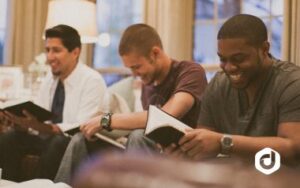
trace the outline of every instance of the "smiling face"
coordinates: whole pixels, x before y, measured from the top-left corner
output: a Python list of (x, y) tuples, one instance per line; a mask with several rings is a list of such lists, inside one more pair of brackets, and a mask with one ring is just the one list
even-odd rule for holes
[(61, 39), (59, 38), (47, 38), (46, 41), (46, 47), (47, 61), (49, 64), (51, 68), (52, 72), (53, 75), (58, 76), (63, 79), (67, 77), (72, 71), (76, 65), (80, 50), (78, 49), (80, 48), (76, 48), (70, 52), (68, 50), (62, 43)]
[(237, 38), (231, 39), (220, 39), (218, 42), (218, 54), (221, 62), (220, 66), (228, 77), (233, 87), (240, 89), (246, 89), (251, 86), (255, 87), (258, 85), (263, 73), (263, 53), (262, 48), (255, 47), (248, 44), (245, 39)]
[(154, 82), (157, 77), (158, 72), (157, 71), (157, 63), (152, 60), (136, 53), (134, 52), (129, 53), (129, 54), (121, 56), (123, 62), (125, 67), (130, 68), (134, 76), (136, 76), (140, 77), (140, 78), (144, 84), (148, 85)]

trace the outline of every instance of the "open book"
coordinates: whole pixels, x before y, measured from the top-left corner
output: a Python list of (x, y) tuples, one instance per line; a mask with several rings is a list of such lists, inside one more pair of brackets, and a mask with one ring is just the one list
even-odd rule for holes
[(0, 111), (7, 111), (15, 115), (20, 116), (24, 116), (23, 111), (24, 110), (28, 111), (30, 113), (34, 116), (40, 121), (42, 122), (47, 120), (51, 120), (54, 116), (55, 115), (51, 112), (45, 109), (30, 101), (25, 101), (19, 102), (10, 102), (0, 103)]
[[(101, 140), (107, 143), (120, 149), (125, 150), (125, 145), (124, 145), (116, 140), (105, 135), (101, 133), (96, 133), (95, 136), (96, 137)], [(64, 135), (70, 137), (71, 137), (77, 133), (80, 132), (79, 126), (77, 127), (76, 127), (72, 129), (65, 131)]]
[(146, 136), (160, 144), (165, 147), (166, 146), (170, 145), (172, 143), (178, 143), (179, 139), (185, 134), (187, 128), (188, 129), (192, 129), (192, 128), (181, 122), (171, 115), (152, 105), (150, 105), (148, 113), (148, 117), (146, 125), (145, 134)]

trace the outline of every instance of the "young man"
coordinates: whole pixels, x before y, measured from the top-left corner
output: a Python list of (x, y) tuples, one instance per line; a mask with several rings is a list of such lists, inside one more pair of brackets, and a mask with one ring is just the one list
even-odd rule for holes
[(294, 163), (299, 155), (300, 145), (300, 68), (294, 64), (274, 59), (269, 53), (270, 45), (267, 39), (267, 30), (262, 20), (254, 16), (241, 14), (234, 16), (225, 22), (218, 34), (218, 53), (223, 71), (218, 73), (210, 83), (204, 95), (200, 114), (199, 125), (208, 129), (199, 128), (188, 132), (179, 142), (180, 148), (177, 150), (175, 146), (167, 147), (166, 152), (175, 155), (184, 155), (196, 160), (208, 157), (214, 157), (219, 153), (253, 159), (256, 152), (266, 147), (270, 147), (279, 152), (283, 161), (289, 163)]
[(106, 114), (96, 117), (81, 125), (81, 131), (87, 139), (91, 139), (95, 133), (104, 128), (108, 130), (115, 129), (138, 129), (145, 128), (145, 124), (147, 119), (147, 111), (150, 104), (158, 106), (168, 113), (180, 119), (191, 127), (195, 126), (199, 115), (202, 93), (206, 87), (207, 83), (204, 71), (202, 67), (196, 63), (185, 61), (177, 61), (172, 59), (165, 53), (159, 36), (153, 28), (145, 24), (137, 24), (129, 27), (124, 32), (119, 45), (119, 53), (125, 66), (131, 69), (134, 76), (140, 77), (143, 83), (141, 100), (145, 111), (128, 114)]
[[(159, 106), (165, 111), (181, 120), (192, 127), (196, 125), (200, 109), (202, 94), (207, 84), (205, 73), (202, 67), (198, 64), (186, 61), (177, 61), (172, 59), (164, 52), (161, 40), (157, 32), (151, 27), (145, 24), (136, 24), (128, 27), (123, 34), (119, 47), (119, 53), (125, 66), (131, 69), (134, 76), (140, 77), (143, 83), (141, 100), (143, 105), (144, 111), (140, 112), (121, 114), (111, 114), (109, 113), (98, 116), (81, 125), (81, 131), (88, 140), (93, 140), (94, 134), (104, 129), (108, 130), (117, 129), (141, 129), (145, 128), (147, 117), (147, 111), (150, 104)], [(80, 139), (76, 142), (72, 142), (72, 146), (68, 145), (69, 154), (66, 152), (57, 175), (56, 181), (63, 181), (69, 183), (70, 179), (70, 167), (62, 167), (70, 163), (75, 164), (74, 159), (66, 157), (69, 156), (75, 156), (69, 153), (80, 153), (78, 145), (84, 142)], [(138, 130), (134, 134), (134, 138), (138, 137), (143, 141), (143, 132)], [(132, 146), (136, 148), (141, 146)]]
[[(59, 25), (47, 30), (45, 34), (46, 38), (46, 45), (47, 63), (50, 65), (52, 73), (47, 76), (41, 86), (37, 104), (51, 111), (57, 115), (50, 123), (40, 122), (28, 112), (24, 111), (25, 117), (19, 117), (7, 112), (1, 113), (1, 117), (13, 123), (15, 129), (6, 133), (0, 134), (0, 167), (3, 168), (3, 178), (15, 181), (23, 180), (19, 176), (21, 158), (28, 153), (32, 153), (41, 155), (38, 177), (53, 179), (56, 173), (59, 164), (70, 138), (64, 136), (63, 132), (77, 126), (82, 122), (96, 115), (102, 103), (101, 100), (106, 90), (106, 86), (100, 74), (78, 61), (81, 49), (80, 37), (78, 33), (74, 28), (64, 25)], [(33, 136), (32, 132), (36, 133)]]

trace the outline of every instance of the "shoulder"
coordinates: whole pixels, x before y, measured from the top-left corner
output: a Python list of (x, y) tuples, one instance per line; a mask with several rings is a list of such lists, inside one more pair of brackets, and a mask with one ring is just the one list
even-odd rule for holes
[(96, 89), (97, 88), (101, 88), (101, 90), (106, 88), (106, 85), (104, 80), (100, 74), (100, 73), (84, 64), (80, 63), (79, 62), (73, 73), (67, 78), (69, 83), (70, 82), (72, 85), (76, 85), (81, 88), (92, 88)]
[(224, 90), (225, 89), (229, 89), (231, 84), (230, 83), (230, 82), (227, 76), (226, 75), (223, 71), (218, 71), (216, 74), (209, 83), (209, 87), (216, 89)]
[(203, 74), (205, 73), (205, 71), (203, 67), (199, 64), (196, 63), (192, 61), (177, 61), (173, 60), (173, 65), (174, 69), (179, 70), (182, 72), (191, 72), (195, 71), (200, 73)]
[(78, 69), (79, 67), (78, 75), (82, 78), (88, 79), (99, 80), (103, 80), (102, 75), (94, 69), (90, 67), (85, 64), (79, 63), (78, 66), (79, 66)]
[(228, 78), (224, 72), (222, 71), (218, 71), (215, 76), (211, 79), (206, 88), (205, 93), (204, 95), (217, 98), (222, 97), (220, 98), (225, 98), (231, 95), (235, 90), (236, 89), (232, 88), (231, 84)]
[(182, 80), (186, 82), (186, 81), (191, 80), (202, 82), (206, 82), (207, 84), (205, 71), (201, 65), (194, 62), (188, 61), (177, 61), (173, 60), (172, 62), (171, 77), (175, 78), (177, 80)]
[(277, 89), (281, 89), (285, 90), (285, 88), (290, 87), (294, 85), (300, 85), (300, 67), (294, 64), (289, 62), (278, 61), (273, 64), (274, 77), (273, 75), (274, 82), (274, 86), (275, 85), (279, 88)]
[(273, 68), (275, 71), (276, 76), (279, 78), (286, 79), (286, 78), (294, 80), (295, 79), (300, 79), (300, 67), (294, 64), (289, 62), (281, 61), (277, 60), (273, 65)]

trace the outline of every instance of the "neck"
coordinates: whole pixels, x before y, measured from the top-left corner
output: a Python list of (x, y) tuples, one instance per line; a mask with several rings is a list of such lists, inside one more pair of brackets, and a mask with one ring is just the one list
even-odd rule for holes
[(65, 73), (60, 75), (59, 78), (61, 81), (65, 80), (73, 71), (75, 68), (78, 62), (74, 63), (73, 62), (72, 66), (69, 67)]
[(154, 84), (157, 85), (161, 84), (166, 78), (171, 68), (172, 61), (169, 57), (165, 55), (161, 61), (160, 65), (159, 66), (159, 70), (160, 70), (157, 74), (157, 79), (155, 79)]

